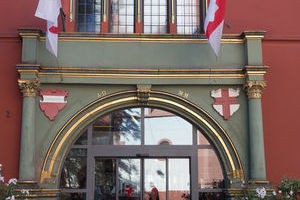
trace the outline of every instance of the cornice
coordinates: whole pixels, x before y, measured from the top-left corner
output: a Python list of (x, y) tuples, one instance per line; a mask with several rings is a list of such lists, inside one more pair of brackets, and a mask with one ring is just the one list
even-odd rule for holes
[[(82, 41), (105, 42), (151, 42), (184, 43), (189, 43), (187, 42), (196, 43), (207, 43), (208, 41), (204, 34), (193, 35), (167, 34), (158, 35), (154, 34), (129, 34), (107, 33), (92, 33), (70, 32), (60, 32), (58, 39), (61, 41)], [(223, 34), (221, 41), (223, 43), (243, 43), (247, 40), (251, 39), (261, 40), (264, 36), (265, 32), (261, 31), (246, 31), (241, 34)], [(25, 38), (36, 38), (41, 41), (45, 41), (45, 34), (39, 30), (33, 29), (18, 29), (20, 37)]]
[(74, 77), (78, 78), (83, 77), (87, 78), (91, 77), (96, 78), (130, 78), (159, 79), (168, 78), (175, 79), (180, 78), (178, 79), (201, 78), (244, 78), (245, 76), (242, 68), (238, 68), (218, 69), (207, 69), (191, 69), (187, 68), (177, 69), (151, 69), (143, 67), (137, 69), (129, 68), (102, 68), (96, 67), (92, 68), (68, 67), (43, 67), (39, 65), (35, 64), (18, 64), (17, 67), (18, 72), (22, 75), (34, 75), (38, 78), (41, 77)]
[(206, 68), (193, 68), (185, 67), (178, 69), (169, 69), (162, 67), (160, 69), (156, 69), (144, 67), (134, 68), (120, 68), (98, 67), (90, 67), (86, 68), (82, 67), (49, 67), (51, 66), (44, 67), (37, 64), (18, 64), (17, 67), (18, 72), (22, 75), (33, 75), (38, 78), (41, 77), (72, 77), (81, 78), (79, 77), (88, 78), (126, 78), (133, 79), (131, 78), (158, 79), (169, 78), (174, 79), (178, 78), (180, 79), (185, 78), (183, 79), (195, 78), (199, 79), (203, 78), (234, 79), (236, 78), (241, 79), (252, 76), (263, 76), (266, 72), (269, 66), (246, 66), (243, 68), (230, 67), (218, 68), (214, 67)]
[(251, 66), (245, 66), (245, 75), (249, 77), (249, 76), (254, 75), (259, 75), (263, 76), (267, 71), (269, 68), (269, 66), (258, 66), (255, 65)]
[(245, 31), (242, 33), (242, 37), (246, 39), (247, 40), (260, 40), (264, 38), (266, 33), (266, 31)]

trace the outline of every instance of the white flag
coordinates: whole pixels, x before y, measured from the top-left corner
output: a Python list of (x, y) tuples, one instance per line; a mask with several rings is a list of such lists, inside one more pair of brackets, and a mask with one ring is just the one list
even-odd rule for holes
[(59, 0), (39, 0), (38, 6), (36, 10), (35, 16), (54, 23), (56, 22), (59, 15), (59, 13), (61, 5), (61, 1)]
[(51, 53), (57, 57), (57, 53), (58, 33), (57, 18), (58, 18), (61, 6), (61, 0), (39, 0), (39, 2), (35, 15), (37, 17), (47, 20), (46, 42), (46, 47)]
[(219, 52), (220, 48), (221, 41), (223, 28), (225, 15), (225, 0), (210, 0), (210, 2), (207, 14), (205, 19), (204, 30), (205, 28), (205, 33), (208, 39), (208, 41), (213, 49), (217, 57)]
[(57, 57), (57, 53), (58, 37), (58, 33), (57, 20), (56, 23), (55, 23), (48, 21), (47, 22), (46, 42), (46, 47), (53, 55)]

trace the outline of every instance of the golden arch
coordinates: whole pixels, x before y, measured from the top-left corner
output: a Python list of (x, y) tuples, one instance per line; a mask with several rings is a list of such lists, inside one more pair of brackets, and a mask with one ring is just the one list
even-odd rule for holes
[[(112, 94), (101, 98), (89, 104), (79, 111), (71, 118), (67, 121), (57, 134), (51, 144), (46, 154), (41, 172), (40, 183), (43, 183), (46, 178), (53, 183), (57, 182), (59, 171), (63, 162), (63, 158), (66, 154), (70, 146), (83, 128), (97, 117), (107, 113), (118, 108), (122, 108), (130, 106), (138, 106), (139, 104), (137, 96), (137, 91), (131, 90), (133, 91), (125, 91)], [(208, 132), (211, 140), (218, 150), (221, 155), (221, 160), (224, 165), (226, 173), (231, 175), (234, 178), (238, 178), (243, 181), (245, 180), (243, 168), (238, 154), (230, 138), (223, 128), (207, 113), (203, 109), (187, 100), (174, 94), (158, 91), (150, 91), (151, 94), (148, 100), (147, 105), (166, 109), (182, 115), (191, 121), (197, 126), (204, 128)]]

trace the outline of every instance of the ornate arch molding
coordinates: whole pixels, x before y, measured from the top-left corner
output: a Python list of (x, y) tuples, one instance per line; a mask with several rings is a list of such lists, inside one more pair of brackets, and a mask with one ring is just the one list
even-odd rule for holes
[(134, 107), (144, 105), (164, 109), (173, 112), (186, 119), (197, 126), (208, 138), (215, 147), (229, 180), (237, 179), (241, 181), (245, 179), (242, 165), (238, 154), (230, 138), (223, 128), (207, 113), (202, 108), (183, 98), (173, 94), (159, 91), (148, 91), (146, 101), (141, 100), (140, 95), (140, 91), (133, 90), (129, 91), (124, 91), (112, 94), (101, 98), (89, 104), (77, 112), (74, 116), (69, 119), (59, 131), (53, 140), (46, 154), (41, 170), (40, 183), (51, 184), (57, 184), (61, 167), (68, 150), (84, 128), (92, 122), (98, 117), (118, 109), (129, 107)]

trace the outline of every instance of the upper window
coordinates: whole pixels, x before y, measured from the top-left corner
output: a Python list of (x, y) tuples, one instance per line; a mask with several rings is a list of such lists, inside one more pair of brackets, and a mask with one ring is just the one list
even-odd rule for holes
[(200, 13), (200, 0), (177, 0), (177, 33), (180, 34), (199, 34), (200, 32), (200, 18), (201, 20)]
[(200, 34), (202, 29), (204, 12), (202, 0), (77, 0), (77, 9), (76, 13), (77, 17), (76, 24), (76, 30), (79, 32), (91, 32), (114, 33), (134, 33), (157, 34)]
[(111, 0), (110, 3), (111, 3), (110, 18), (110, 32), (113, 33), (134, 33), (134, 0)]
[(167, 11), (168, 9), (167, 0), (145, 0), (144, 3), (144, 33), (163, 34), (168, 33), (167, 29), (168, 23), (168, 18)]
[(78, 0), (77, 11), (77, 21), (76, 19), (77, 25), (77, 31), (80, 32), (100, 32), (101, 28), (101, 9), (102, 5), (101, 0)]
[(159, 145), (163, 144), (176, 145), (192, 145), (192, 125), (188, 122), (180, 117), (166, 111), (148, 108), (134, 108), (114, 112), (108, 115), (103, 116), (97, 119), (93, 125), (93, 144), (98, 145), (139, 145), (143, 144), (148, 145)]

